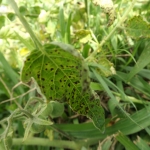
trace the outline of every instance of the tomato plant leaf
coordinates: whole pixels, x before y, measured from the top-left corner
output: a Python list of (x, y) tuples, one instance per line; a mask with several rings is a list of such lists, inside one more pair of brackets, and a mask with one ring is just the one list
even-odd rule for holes
[(36, 51), (32, 51), (30, 55), (26, 58), (25, 64), (23, 68), (21, 77), (23, 82), (28, 82), (32, 76), (36, 81), (41, 91), (49, 101), (53, 100), (61, 102), (67, 102), (71, 107), (74, 111), (82, 115), (84, 115), (92, 119), (96, 127), (102, 131), (104, 131), (104, 125), (105, 121), (104, 116), (104, 111), (100, 104), (100, 100), (94, 95), (90, 89), (90, 83), (88, 75), (88, 68), (83, 59), (78, 52), (73, 49), (70, 45), (59, 43), (53, 42), (50, 44), (45, 45), (42, 52), (37, 50)]

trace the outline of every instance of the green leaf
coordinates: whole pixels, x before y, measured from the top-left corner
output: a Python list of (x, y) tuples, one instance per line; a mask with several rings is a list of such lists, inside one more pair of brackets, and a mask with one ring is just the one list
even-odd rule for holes
[(58, 102), (52, 101), (50, 103), (52, 108), (52, 112), (50, 114), (51, 117), (54, 118), (58, 117), (62, 115), (64, 111), (64, 104)]
[(90, 84), (90, 88), (95, 91), (98, 90), (99, 91), (103, 91), (104, 90), (102, 86), (98, 83), (94, 82), (91, 82)]
[(103, 150), (107, 150), (111, 149), (111, 147), (113, 143), (113, 138), (114, 137), (110, 136), (108, 137), (101, 142), (99, 142), (98, 150), (100, 149)]
[(149, 150), (149, 145), (147, 140), (147, 142), (142, 139), (143, 138), (138, 137), (137, 141), (134, 143), (140, 148), (138, 149)]
[(48, 121), (37, 117), (34, 117), (32, 121), (34, 121), (32, 122), (40, 125), (52, 125), (54, 123), (49, 120)]
[[(35, 6), (31, 8), (31, 13), (33, 14), (35, 14), (39, 15), (41, 11), (41, 8), (39, 6)], [(37, 15), (37, 17), (38, 17), (38, 16)]]
[[(28, 137), (31, 127), (33, 123), (34, 122), (30, 119), (27, 119), (24, 124), (25, 124), (25, 129), (23, 141), (25, 141)], [(27, 124), (27, 125), (26, 126), (26, 124)]]
[(62, 41), (66, 42), (65, 41), (65, 31), (66, 25), (64, 16), (64, 12), (63, 8), (60, 8), (59, 15), (59, 22), (60, 30), (62, 38)]
[(32, 131), (30, 132), (36, 133), (40, 133), (44, 131), (45, 129), (45, 125), (41, 125), (34, 123), (33, 123), (30, 130)]
[(122, 98), (125, 98), (126, 97), (124, 93), (118, 88), (116, 87), (118, 86), (116, 86), (106, 78), (102, 78), (99, 74), (98, 75), (94, 69), (92, 69), (93, 72), (98, 81), (99, 81), (110, 97), (112, 102), (111, 103), (111, 111), (117, 106), (118, 107), (121, 112), (122, 110), (122, 112), (124, 115), (125, 116), (133, 122), (138, 126), (142, 128), (138, 123), (137, 125), (137, 122), (130, 117), (126, 112), (127, 111), (124, 111), (122, 107), (119, 105), (117, 100), (115, 96), (113, 95), (108, 86), (109, 84), (113, 87), (117, 88), (120, 93), (122, 94)]
[(14, 32), (16, 36), (20, 41), (20, 42), (24, 44), (28, 50), (33, 50), (34, 48), (34, 44), (30, 37), (28, 39), (23, 32), (18, 31), (17, 33), (16, 29)]
[(16, 17), (14, 13), (8, 13), (7, 16), (11, 22), (12, 21), (15, 20), (15, 16)]
[(88, 42), (88, 41), (92, 39), (91, 32), (88, 30), (82, 30), (84, 29), (75, 31), (75, 36), (78, 41), (79, 39), (79, 42), (84, 44)]
[(3, 39), (7, 39), (7, 38), (11, 39), (15, 39), (15, 36), (14, 29), (11, 29), (13, 28), (9, 25), (5, 25), (7, 26), (3, 26), (0, 31), (0, 38)]
[(100, 62), (94, 63), (89, 63), (89, 66), (93, 67), (94, 69), (95, 67), (96, 72), (100, 74), (101, 76), (105, 76), (106, 77), (110, 76), (114, 74), (116, 74), (115, 70), (112, 63), (111, 64), (109, 60), (108, 62), (108, 60), (104, 58), (105, 59), (102, 58)]
[(120, 131), (125, 135), (130, 135), (138, 132), (150, 126), (150, 114), (149, 116), (150, 105), (147, 107), (142, 109), (131, 115), (131, 118), (135, 120), (141, 127), (137, 126), (133, 121), (128, 119), (129, 118), (121, 119), (113, 125), (108, 127), (106, 127), (106, 129), (105, 133), (101, 134), (98, 131), (91, 123), (75, 124), (56, 124), (56, 127), (60, 130), (69, 134), (69, 135), (79, 139), (92, 138), (97, 138), (97, 142), (98, 141), (118, 132), (119, 131)]
[(119, 142), (125, 146), (126, 150), (141, 150), (132, 142), (131, 141), (128, 137), (124, 135), (120, 132), (119, 132), (116, 137), (116, 138)]
[(5, 24), (5, 17), (4, 16), (0, 16), (0, 28), (2, 28)]
[(23, 68), (21, 77), (24, 82), (28, 82), (32, 76), (35, 79), (39, 86), (42, 93), (44, 94), (48, 101), (53, 100), (61, 102), (67, 102), (71, 107), (74, 111), (82, 115), (84, 115), (92, 119), (96, 127), (102, 131), (104, 131), (104, 125), (105, 121), (104, 116), (104, 111), (100, 104), (100, 100), (96, 98), (91, 91), (89, 86), (88, 69), (83, 59), (71, 46), (66, 44), (53, 42), (53, 43), (44, 46), (42, 54), (40, 51), (32, 51), (30, 55), (27, 58), (25, 64)]
[(19, 9), (20, 12), (23, 16), (28, 14), (28, 11), (26, 7), (24, 6), (20, 6)]
[(127, 33), (132, 37), (136, 39), (140, 37), (149, 38), (150, 36), (150, 23), (149, 25), (146, 21), (145, 22), (141, 16), (134, 16), (134, 17), (129, 20), (128, 19), (127, 26)]
[(66, 28), (65, 37), (68, 44), (71, 43), (71, 34), (70, 31), (71, 33), (70, 29), (71, 25), (72, 21), (71, 23), (72, 19), (71, 21), (72, 17), (72, 13), (70, 13), (67, 23)]
[(89, 44), (85, 44), (83, 49), (82, 51), (82, 55), (85, 59), (86, 58), (88, 57), (91, 46)]
[[(17, 84), (19, 80), (19, 76), (11, 67), (1, 52), (0, 53), (0, 63), (1, 63), (4, 70), (4, 71), (12, 81), (15, 86)], [(17, 92), (21, 94), (25, 92), (24, 91), (20, 86), (16, 88)]]
[(56, 28), (57, 25), (55, 21), (51, 20), (50, 19), (47, 23), (46, 32), (50, 34), (51, 34), (52, 38), (55, 32)]
[(146, 46), (145, 47), (145, 48), (141, 54), (136, 64), (133, 69), (132, 69), (128, 75), (128, 80), (127, 78), (128, 81), (136, 74), (141, 71), (144, 67), (150, 63), (149, 54), (150, 56), (150, 43), (148, 42)]
[(35, 46), (39, 48), (39, 49), (42, 48), (42, 45), (38, 38), (37, 38), (32, 30), (29, 25), (25, 18), (24, 18), (20, 12), (20, 11), (24, 11), (23, 10), (19, 10), (19, 9), (15, 1), (13, 0), (7, 0), (10, 6), (14, 9), (15, 13), (18, 17), (24, 26), (27, 31), (30, 35), (35, 44)]

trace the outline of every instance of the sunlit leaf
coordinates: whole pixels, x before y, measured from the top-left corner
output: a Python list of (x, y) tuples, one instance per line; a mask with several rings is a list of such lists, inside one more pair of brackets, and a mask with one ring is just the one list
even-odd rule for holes
[(31, 13), (33, 14), (37, 14), (38, 17), (39, 13), (40, 15), (41, 9), (39, 6), (35, 6), (31, 8)]
[(80, 43), (86, 43), (90, 40), (92, 39), (91, 34), (92, 33), (88, 30), (77, 30), (75, 33), (75, 35), (76, 39), (80, 41)]
[(28, 13), (28, 11), (26, 7), (25, 6), (21, 6), (20, 5), (19, 10), (22, 15), (27, 15)]
[(2, 28), (5, 24), (5, 18), (2, 14), (0, 17), (0, 28)]
[(54, 34), (56, 29), (56, 25), (57, 25), (55, 21), (49, 20), (47, 24), (46, 30), (48, 34), (49, 33), (50, 33), (52, 37)]
[(101, 75), (106, 77), (110, 76), (114, 74), (116, 74), (116, 73), (113, 63), (110, 62), (107, 58), (105, 53), (103, 52), (99, 52), (101, 53), (98, 53), (96, 57), (94, 57), (96, 58), (92, 60), (89, 64), (89, 66), (90, 66), (94, 67), (97, 72)]
[(7, 16), (9, 19), (10, 20), (12, 21), (15, 20), (15, 14), (13, 13), (8, 13)]

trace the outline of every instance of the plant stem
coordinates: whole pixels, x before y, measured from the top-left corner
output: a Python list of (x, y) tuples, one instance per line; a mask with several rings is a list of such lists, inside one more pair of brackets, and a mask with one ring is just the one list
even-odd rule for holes
[(42, 45), (38, 38), (37, 38), (32, 30), (29, 25), (25, 18), (20, 14), (18, 7), (15, 1), (13, 0), (6, 0), (8, 1), (8, 5), (9, 3), (14, 10), (16, 14), (20, 20), (21, 22), (24, 26), (27, 31), (30, 35), (35, 44), (36, 48), (39, 48), (37, 49), (41, 51), (42, 47)]
[(89, 1), (88, 0), (84, 0), (86, 12), (87, 14), (87, 28), (89, 28), (90, 21), (89, 18), (90, 13), (89, 12)]
[[(135, 4), (137, 1), (138, 0), (133, 0), (131, 3), (131, 4), (126, 10), (124, 14), (121, 18), (121, 19), (113, 29), (108, 35), (109, 36), (107, 36), (103, 39), (99, 45), (99, 47), (102, 47), (105, 43), (114, 33), (121, 25), (125, 20), (129, 13), (133, 8)], [(93, 58), (97, 53), (99, 49), (95, 50), (86, 60), (87, 61)]]
[(10, 97), (12, 97), (12, 95), (8, 87), (1, 77), (0, 78), (0, 82), (2, 83)]
[(1, 102), (0, 103), (1, 104), (11, 101), (15, 100), (22, 97), (35, 90), (36, 90), (36, 87), (34, 87), (34, 88), (30, 90), (25, 93), (24, 93), (21, 95), (8, 99)]
[[(134, 97), (130, 96), (126, 96), (125, 99), (121, 99), (126, 102), (131, 102), (132, 100), (133, 103), (142, 104), (148, 104), (149, 106), (150, 102), (138, 99), (137, 99)], [(114, 91), (111, 92), (117, 96), (121, 97), (121, 94), (116, 92), (112, 92)]]

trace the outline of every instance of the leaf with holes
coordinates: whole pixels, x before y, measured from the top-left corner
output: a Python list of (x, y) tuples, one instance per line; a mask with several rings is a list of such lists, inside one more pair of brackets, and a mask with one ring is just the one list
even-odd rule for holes
[(143, 38), (141, 37), (146, 38), (150, 38), (150, 24), (143, 20), (144, 19), (140, 16), (134, 16), (134, 17), (128, 20), (126, 24), (126, 28), (128, 35), (132, 37), (133, 38), (137, 39), (138, 38)]
[(45, 45), (42, 52), (37, 50), (36, 51), (32, 51), (30, 55), (26, 58), (25, 64), (23, 68), (21, 77), (23, 82), (29, 82), (32, 76), (36, 81), (41, 91), (49, 101), (54, 100), (61, 102), (67, 102), (71, 107), (74, 111), (82, 115), (84, 115), (92, 119), (96, 127), (102, 131), (104, 131), (104, 125), (105, 121), (104, 116), (104, 112), (103, 108), (98, 104), (100, 103), (99, 99), (94, 96), (90, 89), (89, 85), (88, 68), (84, 62), (83, 58), (69, 45), (64, 44), (60, 43), (52, 42), (51, 44)]

